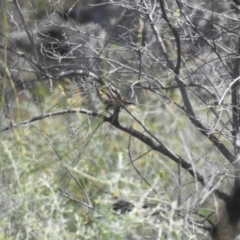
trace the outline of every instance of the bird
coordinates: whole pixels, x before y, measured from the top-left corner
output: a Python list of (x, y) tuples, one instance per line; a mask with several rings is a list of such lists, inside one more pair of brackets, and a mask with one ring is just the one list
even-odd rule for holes
[(97, 89), (97, 95), (99, 98), (104, 104), (106, 106), (106, 110), (116, 108), (117, 106), (126, 105), (136, 105), (135, 103), (131, 102), (128, 98), (124, 97), (122, 97), (119, 90), (113, 86), (111, 85), (105, 85), (107, 86), (99, 87)]

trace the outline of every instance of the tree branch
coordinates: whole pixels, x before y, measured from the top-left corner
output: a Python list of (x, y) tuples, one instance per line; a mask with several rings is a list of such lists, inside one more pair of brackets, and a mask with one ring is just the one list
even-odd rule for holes
[(222, 143), (206, 128), (203, 125), (196, 117), (186, 91), (185, 85), (186, 85), (178, 76), (180, 70), (181, 52), (181, 47), (179, 35), (176, 28), (171, 24), (167, 16), (165, 9), (164, 2), (163, 0), (159, 0), (160, 5), (161, 7), (163, 19), (166, 21), (175, 38), (177, 46), (177, 63), (175, 68), (173, 70), (173, 66), (172, 65), (172, 69), (176, 75), (175, 80), (177, 83), (181, 92), (182, 98), (183, 99), (186, 110), (187, 115), (192, 123), (196, 126), (201, 133), (212, 141), (213, 143), (225, 157), (228, 161), (232, 163), (234, 161), (234, 157), (228, 150), (223, 143)]
[(80, 113), (90, 116), (101, 118), (103, 122), (107, 122), (109, 123), (118, 129), (129, 134), (144, 143), (152, 149), (166, 156), (171, 159), (178, 164), (197, 180), (200, 184), (209, 189), (214, 191), (218, 197), (224, 201), (229, 197), (224, 193), (217, 189), (212, 186), (208, 186), (206, 181), (202, 175), (196, 171), (193, 165), (189, 163), (181, 157), (174, 153), (169, 149), (159, 140), (157, 142), (138, 131), (130, 127), (125, 126), (119, 123), (118, 118), (113, 114), (109, 117), (105, 116), (105, 115), (83, 109), (68, 109), (65, 110), (43, 114), (21, 122), (17, 124), (12, 124), (8, 126), (1, 129), (0, 132), (2, 132), (21, 126), (28, 125), (31, 123), (47, 118), (51, 117), (65, 114)]
[(95, 117), (99, 117), (100, 118), (104, 120), (102, 121), (108, 121), (108, 118), (103, 114), (101, 114), (83, 109), (68, 109), (66, 110), (59, 111), (55, 112), (52, 112), (40, 115), (29, 119), (15, 124), (13, 123), (8, 126), (1, 129), (0, 132), (3, 132), (11, 129), (14, 128), (21, 126), (28, 125), (31, 123), (51, 117), (65, 114), (80, 113), (91, 116)]

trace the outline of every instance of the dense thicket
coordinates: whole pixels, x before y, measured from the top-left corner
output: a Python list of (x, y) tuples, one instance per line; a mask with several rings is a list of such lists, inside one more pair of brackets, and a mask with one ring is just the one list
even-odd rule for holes
[[(5, 237), (52, 239), (60, 234), (63, 239), (81, 238), (92, 239), (97, 229), (99, 239), (206, 239), (233, 239), (239, 235), (240, 200), (239, 195), (240, 168), (239, 161), (239, 124), (240, 120), (239, 105), (239, 62), (240, 56), (239, 23), (240, 7), (238, 1), (155, 0), (111, 1), (17, 1), (0, 0), (0, 72), (1, 170), (1, 184), (4, 193), (0, 200), (3, 218), (0, 233)], [(54, 227), (54, 232), (48, 229), (45, 221)], [(40, 187), (33, 186), (35, 179)], [(49, 204), (43, 203), (45, 196)], [(36, 225), (43, 226), (41, 230)], [(31, 204), (33, 194), (35, 198)]]

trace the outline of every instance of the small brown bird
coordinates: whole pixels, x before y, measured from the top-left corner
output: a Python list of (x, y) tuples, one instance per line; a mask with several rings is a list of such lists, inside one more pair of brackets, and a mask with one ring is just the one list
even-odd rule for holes
[(123, 104), (124, 105), (136, 105), (128, 99), (124, 97), (121, 97), (120, 91), (116, 88), (113, 86), (103, 86), (105, 87), (101, 87), (97, 88), (97, 94), (100, 99), (104, 104), (106, 106), (106, 110), (111, 109), (112, 109)]

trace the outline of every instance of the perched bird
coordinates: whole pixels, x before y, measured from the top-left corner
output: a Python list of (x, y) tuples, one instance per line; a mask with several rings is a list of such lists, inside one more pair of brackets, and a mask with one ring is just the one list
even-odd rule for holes
[(108, 85), (108, 86), (101, 87), (97, 88), (97, 95), (104, 104), (106, 106), (106, 110), (122, 105), (136, 105), (128, 99), (124, 97), (121, 97), (120, 91), (116, 88), (113, 86)]

